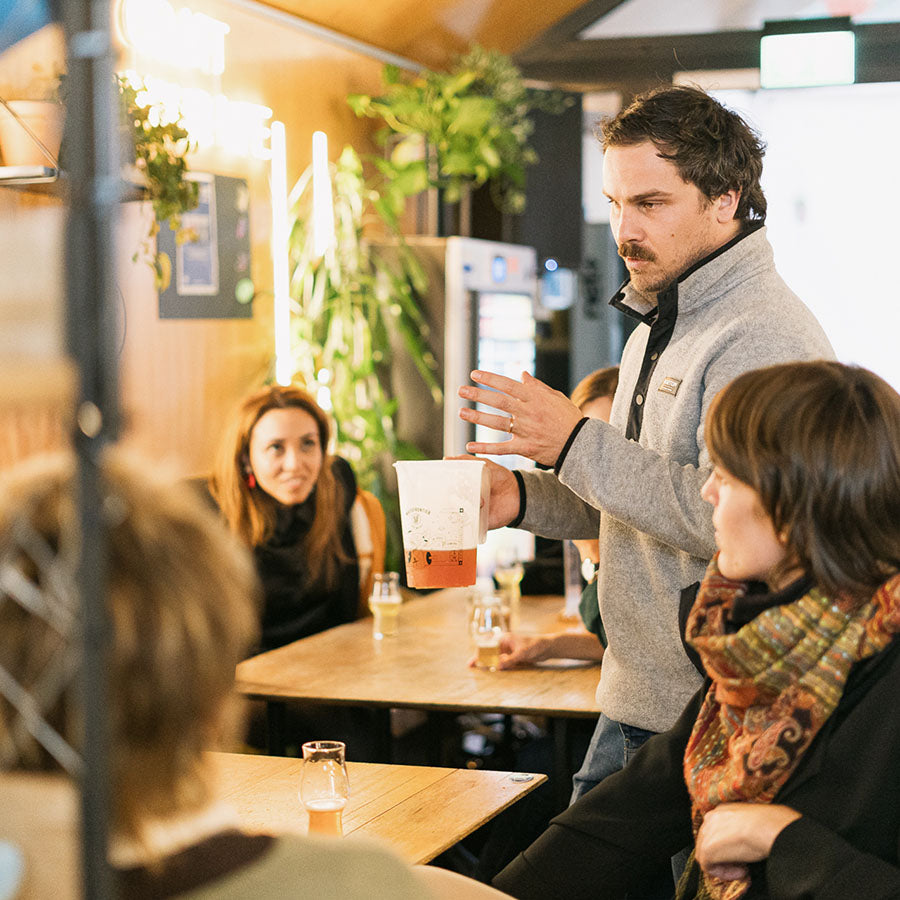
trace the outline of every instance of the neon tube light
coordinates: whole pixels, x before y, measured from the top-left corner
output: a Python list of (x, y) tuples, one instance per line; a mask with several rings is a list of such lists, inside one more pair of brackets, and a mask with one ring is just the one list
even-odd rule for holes
[(282, 122), (274, 120), (271, 124), (271, 166), (272, 240), (274, 308), (275, 374), (276, 381), (282, 385), (290, 384), (294, 367), (291, 352), (289, 280), (286, 151), (285, 126)]
[(335, 234), (334, 211), (331, 181), (329, 169), (327, 135), (320, 130), (313, 133), (312, 153), (313, 167), (313, 247), (315, 256), (321, 256), (336, 243)]

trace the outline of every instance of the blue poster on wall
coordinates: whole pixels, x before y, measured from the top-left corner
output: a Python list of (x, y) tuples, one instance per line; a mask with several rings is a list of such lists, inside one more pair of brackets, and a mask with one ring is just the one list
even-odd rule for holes
[(51, 3), (46, 0), (0, 0), (0, 52), (49, 23), (54, 16)]
[(196, 208), (182, 215), (182, 227), (192, 235), (191, 240), (176, 244), (175, 271), (177, 291), (180, 296), (213, 296), (219, 294), (219, 279), (218, 275), (219, 259), (216, 214), (216, 202), (215, 179), (213, 175), (196, 175), (191, 178), (198, 183), (198, 203)]
[(173, 276), (169, 285), (159, 296), (159, 315), (161, 319), (188, 318), (252, 318), (252, 301), (254, 290), (250, 275), (249, 192), (246, 180), (208, 174), (191, 173), (189, 177), (199, 183), (199, 200), (197, 208), (182, 216), (182, 227), (192, 233), (193, 240), (176, 245), (174, 232), (164, 223), (157, 237), (159, 250), (168, 254), (172, 262)]

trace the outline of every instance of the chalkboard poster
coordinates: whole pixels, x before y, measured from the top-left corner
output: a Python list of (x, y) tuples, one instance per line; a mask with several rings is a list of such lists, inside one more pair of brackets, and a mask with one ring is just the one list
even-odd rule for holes
[(157, 237), (159, 250), (168, 254), (172, 264), (172, 276), (169, 286), (159, 294), (159, 315), (161, 319), (186, 318), (251, 318), (254, 288), (250, 276), (249, 193), (246, 180), (215, 175), (192, 173), (189, 177), (199, 183), (199, 206), (182, 217), (182, 226), (195, 232), (196, 240), (176, 246), (174, 232), (165, 224), (161, 224)]

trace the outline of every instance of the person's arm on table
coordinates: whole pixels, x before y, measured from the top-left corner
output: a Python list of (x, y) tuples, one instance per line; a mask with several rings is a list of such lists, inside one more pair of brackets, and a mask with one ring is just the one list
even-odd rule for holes
[(627, 768), (608, 777), (550, 823), (548, 830), (493, 879), (494, 886), (521, 900), (612, 900), (624, 897), (651, 868), (660, 865), (692, 841), (690, 803), (682, 772), (683, 754), (702, 699), (703, 691), (697, 693), (671, 730), (650, 739), (634, 756)]
[[(500, 654), (499, 669), (507, 669), (519, 666), (526, 666), (548, 659), (568, 659), (601, 660), (605, 649), (595, 634), (585, 631), (568, 631), (564, 632), (532, 635), (512, 632), (504, 633), (500, 639)], [(477, 666), (477, 656), (469, 660), (469, 667)]]

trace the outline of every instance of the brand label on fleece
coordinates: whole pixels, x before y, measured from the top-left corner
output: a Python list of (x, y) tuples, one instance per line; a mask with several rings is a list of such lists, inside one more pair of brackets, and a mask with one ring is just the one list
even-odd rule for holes
[(670, 377), (665, 377), (661, 383), (657, 391), (670, 394), (673, 396), (677, 395), (678, 390), (683, 380)]

